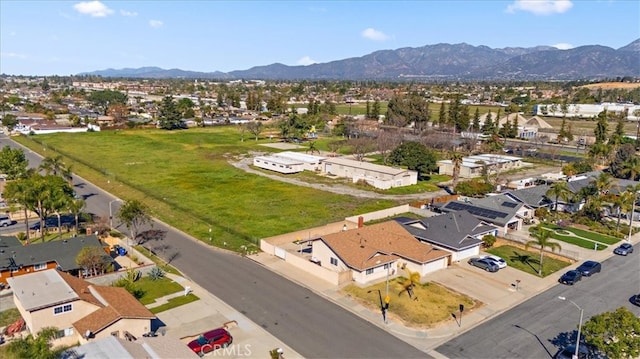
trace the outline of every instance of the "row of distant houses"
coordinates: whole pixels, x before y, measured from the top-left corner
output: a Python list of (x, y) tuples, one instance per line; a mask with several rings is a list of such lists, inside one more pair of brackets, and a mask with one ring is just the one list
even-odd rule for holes
[[(522, 229), (525, 224), (533, 223), (535, 210), (542, 207), (554, 209), (556, 199), (547, 197), (551, 185), (537, 185), (480, 198), (460, 198), (440, 203), (434, 201), (428, 206), (438, 214), (417, 219), (402, 217), (367, 226), (361, 221), (355, 229), (349, 229), (345, 226), (343, 231), (318, 235), (303, 241), (308, 246), (307, 253), (311, 261), (323, 269), (318, 269), (292, 259), (277, 246), (273, 249), (266, 239), (262, 250), (270, 251), (305, 270), (337, 285), (352, 281), (360, 285), (367, 285), (388, 277), (393, 278), (401, 274), (398, 268), (406, 268), (419, 273), (421, 277), (479, 254), (485, 235), (503, 236)], [(568, 188), (575, 193), (595, 180), (596, 173), (580, 177), (572, 178)], [(558, 210), (574, 211), (579, 210), (583, 204), (560, 200)], [(614, 185), (616, 191), (622, 191), (628, 186), (638, 182), (617, 179)], [(640, 217), (634, 212), (634, 218)]]

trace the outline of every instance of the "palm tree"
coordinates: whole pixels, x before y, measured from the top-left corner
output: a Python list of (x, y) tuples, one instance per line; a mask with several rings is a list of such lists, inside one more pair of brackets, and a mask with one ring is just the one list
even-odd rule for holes
[(419, 272), (413, 272), (405, 264), (400, 268), (404, 269), (407, 274), (407, 278), (401, 284), (401, 290), (398, 295), (402, 295), (403, 292), (407, 292), (409, 298), (413, 298), (413, 289), (415, 286), (420, 284), (421, 277)]
[(67, 204), (67, 207), (71, 212), (74, 216), (75, 222), (75, 228), (76, 234), (78, 234), (79, 222), (79, 215), (86, 204), (84, 200), (80, 198), (81, 199), (75, 199), (71, 201)]
[(454, 190), (457, 185), (459, 178), (461, 166), (463, 161), (463, 155), (457, 152), (453, 152), (452, 154), (451, 152), (450, 158), (452, 162), (453, 168), (453, 176), (452, 187)]
[(555, 204), (554, 209), (555, 207), (556, 216), (557, 218), (558, 206), (559, 200), (562, 199), (566, 203), (569, 199), (571, 192), (566, 181), (558, 181), (551, 185), (549, 189), (545, 194), (548, 198), (549, 197), (555, 198)]
[(624, 210), (625, 210), (631, 206), (631, 202), (634, 197), (632, 193), (626, 191), (614, 197), (613, 197), (612, 201), (613, 207), (616, 211), (617, 217), (616, 231), (619, 231), (620, 224), (621, 220), (621, 216)]
[(622, 163), (621, 173), (629, 179), (635, 181), (640, 173), (640, 158), (636, 156), (630, 158), (626, 161)]
[(64, 172), (64, 164), (62, 156), (60, 155), (53, 157), (45, 157), (40, 164), (39, 169), (43, 170), (46, 175), (52, 174), (54, 175), (58, 175)]
[(607, 193), (613, 186), (613, 178), (611, 174), (604, 172), (603, 172), (599, 174), (594, 183), (596, 189), (598, 193), (598, 194), (602, 195), (607, 194)]
[(540, 225), (536, 226), (530, 235), (537, 239), (531, 240), (526, 242), (525, 247), (526, 251), (530, 246), (535, 246), (539, 247), (540, 251), (540, 258), (538, 274), (542, 277), (543, 262), (544, 248), (549, 247), (553, 252), (556, 249), (560, 250), (561, 248), (560, 244), (549, 240), (551, 234), (550, 230), (546, 229)]

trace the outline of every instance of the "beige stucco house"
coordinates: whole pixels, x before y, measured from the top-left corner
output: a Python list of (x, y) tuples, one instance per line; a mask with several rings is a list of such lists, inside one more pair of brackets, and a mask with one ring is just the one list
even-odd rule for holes
[(30, 332), (36, 334), (45, 327), (54, 327), (59, 329), (58, 338), (54, 341), (53, 345), (70, 345), (78, 342), (83, 343), (113, 335), (120, 338), (131, 336), (138, 337), (150, 330), (151, 320), (156, 317), (124, 288), (95, 285), (84, 280), (54, 269), (50, 269), (7, 279), (13, 290), (14, 302)]
[(395, 221), (385, 222), (322, 236), (312, 240), (312, 250), (313, 260), (322, 267), (337, 272), (351, 271), (352, 281), (363, 285), (399, 275), (398, 268), (405, 267), (414, 272), (420, 273), (421, 277), (436, 270), (446, 268), (448, 264), (450, 253), (419, 241), (400, 224)]

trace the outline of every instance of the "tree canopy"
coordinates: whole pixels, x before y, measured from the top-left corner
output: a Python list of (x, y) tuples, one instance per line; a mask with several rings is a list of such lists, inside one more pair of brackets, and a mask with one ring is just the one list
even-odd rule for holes
[(0, 153), (0, 172), (7, 175), (7, 180), (13, 180), (25, 177), (27, 174), (28, 160), (27, 160), (23, 150), (19, 149), (13, 149), (9, 146), (5, 146)]
[(102, 113), (106, 115), (110, 105), (119, 104), (123, 105), (127, 103), (127, 95), (119, 91), (107, 90), (102, 90), (100, 91), (93, 91), (88, 95), (87, 100), (97, 107), (100, 108)]
[(586, 342), (594, 346), (601, 352), (605, 354), (610, 358), (636, 358), (640, 356), (640, 318), (636, 317), (633, 312), (623, 306), (612, 312), (606, 312), (596, 315), (591, 318), (583, 325), (582, 330)]
[(117, 218), (126, 226), (130, 233), (131, 238), (135, 241), (139, 232), (140, 227), (145, 224), (152, 223), (152, 219), (149, 213), (148, 207), (143, 203), (137, 200), (127, 200), (122, 205), (116, 215)]
[(424, 145), (417, 142), (405, 142), (392, 151), (389, 156), (389, 162), (394, 165), (403, 166), (407, 167), (410, 170), (414, 170), (418, 172), (418, 177), (421, 177), (436, 170), (437, 170), (437, 155), (434, 151), (430, 150)]

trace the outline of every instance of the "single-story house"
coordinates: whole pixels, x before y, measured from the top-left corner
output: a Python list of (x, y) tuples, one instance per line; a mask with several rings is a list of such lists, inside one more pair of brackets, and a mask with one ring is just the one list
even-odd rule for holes
[[(488, 171), (506, 171), (523, 167), (522, 157), (519, 157), (495, 154), (482, 154), (467, 157), (463, 157), (459, 173), (459, 178), (473, 178), (481, 176), (485, 167), (486, 167)], [(451, 176), (453, 176), (453, 164), (451, 160), (441, 160), (437, 162), (439, 169), (439, 173)]]
[(14, 237), (10, 237), (4, 236), (0, 237), (0, 283), (6, 284), (8, 278), (21, 276), (29, 273), (41, 271), (48, 269), (58, 269), (71, 274), (77, 276), (83, 268), (76, 263), (76, 258), (82, 249), (86, 247), (99, 247), (105, 249), (105, 254), (109, 254), (108, 246), (103, 243), (94, 235), (82, 236), (57, 241), (39, 242), (23, 245)]
[(532, 220), (534, 215), (534, 211), (532, 207), (503, 194), (491, 196), (478, 199), (468, 199), (465, 201), (451, 201), (437, 207), (441, 211), (446, 213), (465, 210), (484, 222), (489, 223), (499, 228), (499, 234), (503, 235), (510, 231), (520, 230), (524, 222)]
[(451, 252), (451, 261), (456, 262), (479, 254), (480, 248), (483, 242), (482, 238), (486, 235), (498, 235), (498, 228), (486, 223), (464, 210), (458, 211), (420, 219), (400, 218), (394, 219), (397, 221), (418, 240), (432, 245), (436, 248), (445, 250)]
[(286, 151), (264, 156), (258, 156), (254, 158), (253, 164), (257, 167), (282, 173), (297, 173), (306, 170), (315, 172), (321, 170), (321, 163), (326, 157), (307, 154), (298, 152)]
[(327, 158), (322, 163), (322, 172), (329, 175), (347, 178), (351, 178), (354, 184), (360, 181), (365, 181), (370, 185), (376, 188), (383, 189), (413, 185), (417, 184), (417, 172), (411, 170), (380, 165), (362, 161), (335, 157), (337, 158)]
[(110, 336), (121, 337), (139, 337), (151, 329), (151, 320), (156, 317), (123, 287), (99, 286), (56, 269), (49, 269), (7, 279), (13, 291), (13, 300), (31, 334), (36, 334), (45, 327), (54, 327), (60, 329), (54, 345), (70, 345), (78, 342), (85, 343), (93, 339), (98, 339)]
[(318, 264), (335, 272), (351, 271), (353, 281), (359, 284), (366, 284), (397, 275), (397, 268), (405, 266), (413, 272), (418, 272), (422, 276), (437, 270), (446, 268), (449, 261), (450, 253), (423, 242), (417, 241), (412, 234), (400, 224), (395, 221), (388, 221), (372, 225), (321, 236), (311, 240), (313, 257)]
[(550, 188), (550, 185), (537, 185), (524, 188), (520, 189), (513, 190), (503, 193), (507, 196), (519, 202), (526, 204), (534, 209), (545, 207), (550, 208), (553, 204), (556, 198), (548, 198), (546, 195)]

